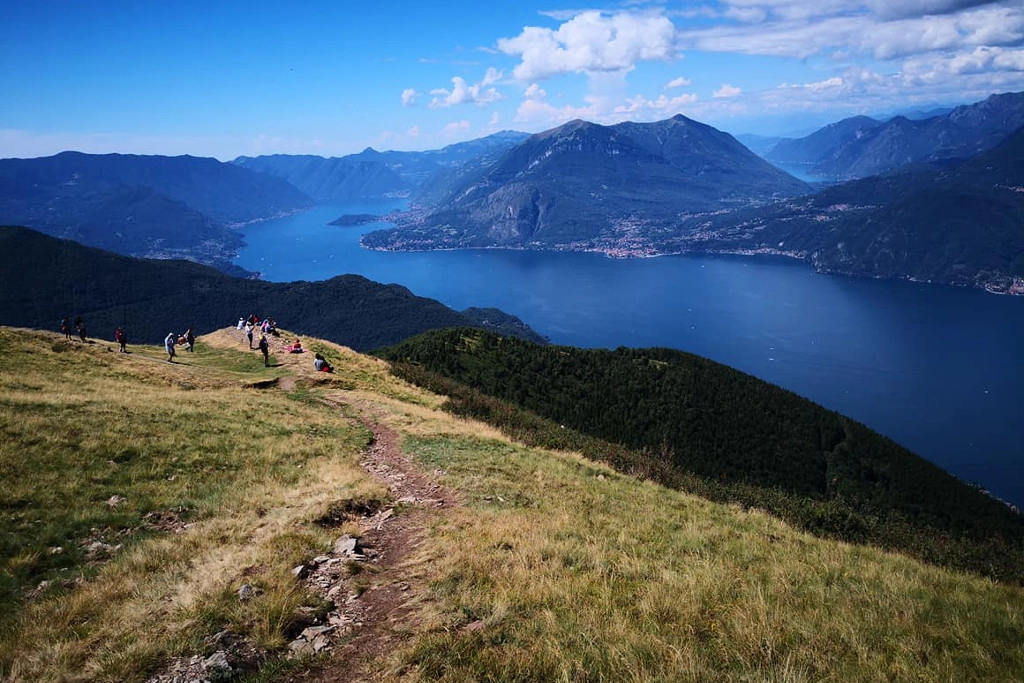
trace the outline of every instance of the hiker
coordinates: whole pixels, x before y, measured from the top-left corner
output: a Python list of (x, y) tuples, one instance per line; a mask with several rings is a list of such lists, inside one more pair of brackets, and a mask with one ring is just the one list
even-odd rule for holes
[(286, 347), (289, 353), (303, 353), (304, 349), (302, 347), (300, 339), (296, 339), (294, 343), (290, 346)]
[(245, 323), (245, 319), (242, 317), (240, 317), (237, 324), (237, 328), (235, 329), (242, 330), (244, 327)]
[(253, 335), (254, 327), (251, 322), (246, 321), (245, 329), (245, 333), (248, 340), (250, 350), (253, 350)]
[(84, 321), (80, 316), (76, 320), (76, 328), (78, 332), (80, 338), (83, 343), (86, 342), (86, 329)]
[(164, 340), (165, 350), (168, 354), (167, 362), (171, 363), (175, 362), (173, 360), (176, 355), (175, 349), (176, 339), (175, 334), (171, 331)]
[(60, 326), (60, 331), (63, 332), (67, 341), (71, 341), (72, 339), (70, 328), (70, 324), (68, 318), (64, 317), (61, 321)]
[(115, 337), (115, 341), (119, 344), (119, 353), (127, 353), (126, 348), (126, 343), (127, 339), (125, 333), (119, 325), (116, 329), (114, 337)]
[(317, 371), (324, 372), (332, 373), (334, 369), (326, 360), (320, 353), (315, 353), (314, 366)]
[(193, 352), (194, 348), (195, 338), (191, 327), (189, 327), (184, 335), (184, 339), (186, 346), (187, 351)]
[(260, 342), (259, 340), (258, 346), (259, 350), (263, 353), (265, 367), (270, 367), (269, 360), (269, 344), (267, 339), (265, 335), (261, 335)]

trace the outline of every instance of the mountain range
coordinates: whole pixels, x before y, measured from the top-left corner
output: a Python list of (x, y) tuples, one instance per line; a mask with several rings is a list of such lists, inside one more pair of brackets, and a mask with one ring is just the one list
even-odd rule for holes
[(173, 157), (112, 154), (99, 156), (66, 151), (53, 157), (0, 160), (0, 219), (2, 223), (28, 226), (46, 233), (123, 254), (159, 258), (187, 258), (233, 270), (229, 262), (243, 242), (232, 226), (309, 208), (313, 200), (285, 181), (211, 159), (186, 156)]
[(244, 243), (237, 226), (303, 210), (318, 202), (369, 202), (405, 198), (409, 209), (387, 216), (397, 227), (363, 236), (363, 245), (383, 251), (489, 247), (593, 251), (621, 257), (708, 251), (783, 253), (812, 261), (819, 270), (974, 285), (1005, 292), (1024, 292), (1019, 263), (1018, 196), (1019, 165), (1013, 145), (996, 151), (1024, 122), (1024, 93), (1005, 93), (919, 119), (851, 117), (797, 140), (746, 139), (774, 162), (818, 177), (859, 179), (823, 190), (797, 179), (755, 155), (732, 136), (682, 116), (654, 123), (622, 123), (609, 127), (578, 120), (533, 136), (513, 130), (427, 152), (366, 151), (340, 158), (280, 155), (238, 158), (228, 164), (207, 158), (64, 153), (42, 159), (0, 159), (0, 224), (20, 225), (126, 255), (195, 260), (234, 275), (255, 276), (231, 263)]
[(1024, 294), (1024, 129), (999, 145), (968, 160), (913, 167), (894, 173), (848, 182), (797, 200), (781, 202), (762, 209), (701, 217), (683, 226), (678, 239), (659, 245), (665, 250), (755, 253), (782, 253), (811, 261), (818, 270), (875, 277), (900, 278), (982, 287), (995, 292)]
[(399, 197), (427, 198), (435, 196), (463, 172), (490, 164), (494, 156), (514, 146), (527, 137), (525, 133), (503, 131), (479, 139), (447, 146), (441, 149), (418, 152), (389, 151), (380, 152), (369, 147), (358, 154), (327, 158), (311, 155), (276, 155), (235, 158), (231, 164), (284, 179), (319, 202), (325, 203), (380, 200)]
[(812, 176), (833, 181), (861, 178), (890, 171), (907, 165), (970, 157), (992, 148), (1024, 125), (1024, 93), (995, 94), (978, 103), (960, 106), (948, 112), (918, 120), (900, 116), (884, 121), (864, 116), (853, 117), (827, 126), (803, 138), (781, 140), (765, 153), (765, 158), (783, 168), (797, 168)]

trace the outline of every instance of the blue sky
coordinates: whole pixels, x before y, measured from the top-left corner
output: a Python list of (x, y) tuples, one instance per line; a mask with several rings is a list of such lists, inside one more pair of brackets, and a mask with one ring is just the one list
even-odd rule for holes
[(343, 155), (371, 146), (378, 149), (429, 149), (507, 129), (538, 132), (578, 117), (602, 123), (660, 120), (681, 113), (732, 133), (803, 134), (823, 124), (857, 114), (873, 115), (981, 100), (993, 93), (1024, 91), (1024, 0), (729, 0), (560, 4), (467, 2), (251, 2), (6, 2), (0, 10), (0, 157), (36, 157), (71, 149), (95, 153), (188, 154), (221, 158), (276, 153)]

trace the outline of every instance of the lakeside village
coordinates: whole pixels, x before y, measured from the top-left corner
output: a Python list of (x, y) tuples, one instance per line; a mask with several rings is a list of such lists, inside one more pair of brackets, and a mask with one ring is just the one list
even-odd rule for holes
[[(371, 244), (361, 238), (361, 247), (378, 251), (436, 251), (466, 249), (501, 249), (599, 253), (611, 258), (627, 259), (689, 254), (784, 257), (809, 262), (817, 272), (825, 274), (857, 275), (822, 263), (812, 251), (786, 248), (784, 240), (769, 246), (762, 233), (770, 227), (770, 222), (759, 217), (732, 224), (721, 218), (734, 213), (735, 209), (720, 209), (713, 211), (679, 215), (672, 222), (632, 216), (616, 219), (608, 231), (592, 239), (553, 244), (536, 241), (517, 246), (494, 246), (482, 247), (470, 244), (452, 227), (429, 227), (425, 225), (429, 210), (424, 206), (402, 211), (393, 211), (378, 219), (396, 225), (401, 236), (391, 235), (385, 243)], [(928, 284), (938, 283), (979, 288), (994, 294), (1024, 296), (1024, 278), (997, 272), (982, 271), (970, 280), (945, 281), (904, 276), (897, 279)], [(801, 220), (825, 223), (836, 219), (838, 215), (877, 209), (874, 205), (837, 204), (824, 207), (816, 207), (789, 202), (785, 206), (789, 213), (773, 220), (786, 222)]]

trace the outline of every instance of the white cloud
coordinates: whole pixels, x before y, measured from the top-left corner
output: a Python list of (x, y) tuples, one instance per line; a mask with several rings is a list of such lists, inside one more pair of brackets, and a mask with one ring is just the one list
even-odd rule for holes
[(598, 11), (587, 11), (576, 15), (561, 24), (557, 30), (527, 26), (517, 37), (499, 39), (497, 46), (505, 54), (520, 57), (522, 61), (513, 69), (513, 76), (519, 81), (534, 81), (565, 73), (594, 73), (632, 70), (639, 61), (661, 60), (666, 61), (676, 58), (675, 27), (668, 18), (660, 14), (624, 12), (608, 16)]
[(527, 99), (544, 99), (547, 95), (546, 91), (536, 83), (532, 83), (523, 93), (523, 97)]
[(434, 96), (429, 105), (430, 108), (445, 108), (460, 104), (472, 103), (482, 105), (494, 102), (505, 98), (494, 88), (489, 86), (501, 78), (502, 73), (490, 67), (481, 82), (471, 86), (462, 77), (456, 76), (451, 79), (453, 88), (449, 90), (442, 88), (431, 90), (430, 94)]
[(730, 84), (723, 84), (719, 89), (713, 92), (712, 97), (715, 98), (729, 98), (736, 97), (742, 94), (742, 89)]
[(407, 130), (405, 134), (407, 138), (414, 139), (418, 138), (420, 135), (420, 129), (418, 125), (414, 125)]
[(445, 138), (449, 138), (456, 137), (465, 132), (471, 130), (471, 124), (467, 119), (448, 123), (440, 132), (440, 137)]
[(665, 90), (674, 89), (691, 85), (691, 80), (687, 78), (683, 77), (678, 77), (666, 83), (663, 89)]
[(401, 101), (404, 106), (412, 106), (415, 102), (419, 94), (415, 89), (411, 88), (407, 88), (402, 91), (401, 96)]
[(642, 95), (627, 99), (626, 104), (615, 107), (614, 114), (639, 114), (644, 118), (668, 118), (681, 112), (686, 108), (696, 103), (699, 99), (696, 94), (685, 93), (676, 97), (670, 98), (663, 94), (654, 100), (648, 100)]
[(727, 12), (752, 19), (755, 9), (765, 17), (756, 23), (717, 22), (707, 27), (684, 29), (678, 33), (677, 42), (680, 48), (805, 59), (814, 55), (841, 52), (887, 60), (938, 51), (970, 49), (979, 46), (1012, 46), (1024, 42), (1024, 16), (1021, 0), (982, 1), (973, 0), (726, 0)]
[(492, 128), (497, 127), (500, 122), (500, 114), (496, 111), (492, 113), (488, 126)]

